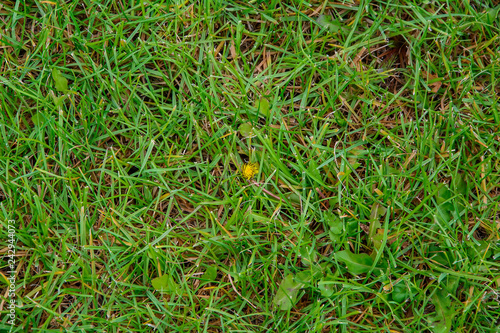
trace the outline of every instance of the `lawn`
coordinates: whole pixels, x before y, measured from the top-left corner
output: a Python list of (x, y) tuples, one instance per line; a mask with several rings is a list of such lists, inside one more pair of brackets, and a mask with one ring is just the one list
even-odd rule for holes
[(500, 5), (498, 0), (417, 0), (161, 1), (131, 0), (3, 0), (0, 4), (0, 253), (0, 332), (500, 332)]

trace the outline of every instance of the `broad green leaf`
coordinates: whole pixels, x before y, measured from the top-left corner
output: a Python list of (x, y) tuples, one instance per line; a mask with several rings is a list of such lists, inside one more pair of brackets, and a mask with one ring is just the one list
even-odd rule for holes
[(332, 231), (332, 229), (329, 230), (329, 234), (330, 240), (334, 243), (341, 243), (342, 239), (342, 235), (341, 234), (337, 234)]
[(287, 198), (293, 203), (298, 204), (302, 203), (301, 202), (301, 199), (299, 195), (293, 192), (289, 194)]
[(57, 108), (60, 108), (62, 105), (64, 101), (67, 97), (67, 95), (64, 95), (57, 97), (54, 95), (53, 96), (54, 103)]
[(315, 178), (316, 179), (321, 180), (322, 178), (322, 177), (318, 169), (318, 165), (316, 161), (313, 159), (311, 159), (308, 166), (308, 174)]
[(440, 247), (436, 245), (431, 245), (429, 248), (428, 259), (434, 262), (436, 262), (446, 267), (451, 268), (452, 264), (455, 260), (453, 256), (452, 252), (447, 249)]
[[(381, 216), (385, 214), (387, 210), (386, 208), (382, 206), (377, 203), (373, 204), (371, 209), (370, 220), (369, 233), (368, 242), (369, 246), (375, 245), (374, 244), (376, 240), (374, 238), (378, 236), (377, 234), (377, 230), (381, 228), (381, 224), (379, 220)], [(381, 241), (379, 245), (379, 246), (374, 248), (380, 249)], [(380, 237), (378, 237), (377, 240), (380, 241)]]
[(301, 283), (310, 283), (323, 275), (327, 268), (327, 264), (325, 263), (320, 264), (322, 265), (314, 264), (310, 266), (305, 270), (298, 273), (295, 277), (295, 281)]
[(343, 223), (341, 219), (339, 218), (337, 214), (332, 213), (328, 212), (327, 215), (327, 222), (330, 227), (330, 230), (335, 234), (339, 234), (339, 235), (343, 233)]
[(438, 187), (439, 188), (436, 197), (437, 206), (436, 208), (437, 212), (436, 217), (440, 222), (447, 222), (451, 220), (452, 216), (451, 212), (454, 210), (454, 206), (451, 200), (450, 200), (453, 196), (453, 192), (449, 190), (445, 184), (439, 184)]
[(404, 302), (408, 299), (409, 295), (409, 290), (405, 283), (401, 282), (395, 286), (391, 294), (392, 298), (392, 300), (400, 304)]
[(353, 274), (362, 274), (370, 271), (373, 264), (373, 259), (369, 255), (364, 253), (358, 254), (353, 253), (348, 250), (343, 250), (345, 251), (340, 251), (334, 254), (335, 259), (342, 262), (346, 264), (348, 271)]
[(499, 22), (499, 19), (500, 5), (497, 6), (491, 9), (485, 14), (486, 22), (489, 24), (494, 24), (495, 22)]
[(68, 81), (61, 73), (58, 69), (54, 68), (52, 70), (52, 77), (55, 83), (55, 86), (56, 90), (64, 93), (67, 92), (68, 88)]
[(370, 219), (378, 219), (386, 213), (387, 209), (379, 204), (378, 203), (374, 203), (376, 204), (373, 204), (371, 210)]
[(282, 281), (276, 294), (273, 300), (273, 304), (278, 308), (285, 311), (290, 310), (296, 302), (298, 294), (300, 290), (304, 284), (299, 282), (296, 282), (292, 274), (288, 274)]
[(454, 179), (454, 185), (457, 192), (462, 194), (463, 196), (467, 197), (468, 192), (467, 183), (466, 183), (462, 174), (457, 174), (457, 175)]
[(246, 137), (250, 137), (254, 136), (253, 129), (253, 125), (252, 127), (251, 123), (244, 123), (239, 126), (239, 131), (242, 136), (248, 138)]
[(443, 205), (438, 205), (436, 208), (436, 215), (435, 215), (437, 222), (443, 222), (448, 223), (452, 218), (451, 211), (447, 205), (447, 204)]
[(213, 265), (211, 267), (210, 265), (202, 276), (202, 278), (208, 281), (215, 281), (217, 276), (217, 266)]
[(318, 282), (318, 289), (319, 289), (322, 296), (326, 297), (330, 297), (334, 294), (335, 290), (334, 285), (333, 283), (329, 283), (333, 280), (332, 279), (327, 277), (322, 279)]
[(336, 197), (333, 197), (329, 199), (329, 203), (330, 207), (337, 207), (339, 204), (339, 197), (335, 196)]
[(242, 270), (235, 265), (231, 265), (231, 270), (227, 273), (230, 274), (234, 282), (238, 282), (241, 278), (245, 278), (247, 274), (247, 272), (246, 270)]
[(343, 226), (343, 222), (338, 216), (338, 215), (331, 212), (326, 212), (325, 215), (326, 222), (327, 222), (330, 228), (329, 231), (329, 235), (332, 242), (337, 243), (341, 242), (342, 234), (344, 233)]
[(385, 304), (387, 303), (389, 299), (389, 295), (385, 293), (377, 293), (376, 300), (377, 304)]
[(488, 259), (492, 256), (492, 251), (491, 242), (485, 241), (475, 241), (479, 243), (477, 246), (475, 242), (470, 241), (466, 241), (467, 249), (467, 253), (468, 257), (472, 260), (476, 259)]
[(443, 284), (446, 289), (450, 294), (455, 295), (456, 295), (458, 287), (459, 287), (460, 278), (455, 276), (449, 275), (448, 275), (446, 279), (443, 282)]
[(448, 291), (443, 287), (435, 292), (431, 299), (431, 300), (435, 307), (436, 312), (436, 316), (432, 319), (434, 328), (433, 332), (444, 333), (450, 332), (453, 318), (455, 314), (453, 307), (452, 300), (448, 295)]
[(41, 113), (37, 111), (31, 118), (31, 119), (35, 126), (40, 127), (43, 123), (44, 118), (42, 114)]
[(255, 106), (260, 114), (266, 117), (268, 117), (270, 114), (270, 106), (269, 101), (265, 98), (259, 98), (261, 99), (257, 100), (256, 99)]
[(146, 252), (147, 256), (151, 259), (157, 260), (158, 256), (159, 257), (158, 253), (158, 249), (157, 249), (154, 247), (149, 246), (149, 247)]
[(338, 31), (340, 28), (340, 23), (337, 21), (332, 20), (331, 16), (327, 15), (320, 15), (317, 20), (317, 23), (322, 27), (327, 28), (330, 33), (334, 33)]
[(455, 193), (463, 195), (456, 200), (459, 211), (458, 213), (460, 213), (465, 209), (466, 201), (467, 203), (469, 199), (468, 190), (468, 185), (464, 179), (463, 175), (459, 173), (456, 176), (453, 180), (452, 185), (454, 186), (450, 187), (454, 190)]
[(313, 275), (313, 279), (316, 279), (324, 275), (328, 268), (331, 264), (324, 262), (320, 264), (313, 264), (310, 268), (309, 270), (311, 271)]
[(351, 219), (353, 220), (348, 220), (345, 225), (346, 230), (347, 234), (350, 234), (354, 232), (358, 231), (359, 226), (359, 222), (357, 220)]
[(453, 192), (449, 190), (447, 186), (444, 184), (440, 184), (438, 185), (439, 189), (437, 193), (437, 197), (436, 199), (438, 204), (442, 204), (448, 202), (453, 196)]
[(378, 251), (379, 250), (380, 250), (382, 246), (383, 240), (384, 235), (379, 233), (377, 233), (371, 238), (372, 244), (374, 249)]
[(314, 248), (308, 247), (309, 246), (305, 246), (301, 247), (299, 252), (301, 257), (302, 262), (306, 267), (316, 263), (317, 259), (317, 253)]
[(361, 165), (362, 164), (358, 162), (354, 162), (356, 163), (351, 164), (352, 169), (354, 169), (354, 170), (360, 167)]
[(302, 271), (296, 274), (295, 279), (298, 283), (310, 283), (313, 279), (313, 273), (311, 269), (306, 269), (308, 270)]
[(169, 294), (176, 293), (180, 293), (180, 289), (179, 285), (175, 282), (171, 275), (166, 274), (152, 280), (152, 285), (155, 289)]

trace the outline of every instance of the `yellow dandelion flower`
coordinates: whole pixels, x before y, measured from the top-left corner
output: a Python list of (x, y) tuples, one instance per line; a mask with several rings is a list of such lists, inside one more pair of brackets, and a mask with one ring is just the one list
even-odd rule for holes
[(258, 163), (245, 163), (241, 168), (241, 173), (243, 177), (249, 180), (253, 178), (258, 172), (259, 166), (258, 168)]

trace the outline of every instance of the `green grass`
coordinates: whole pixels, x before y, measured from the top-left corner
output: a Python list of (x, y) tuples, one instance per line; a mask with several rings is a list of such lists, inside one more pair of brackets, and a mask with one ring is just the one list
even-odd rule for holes
[[(500, 51), (498, 1), (276, 1), (75, 1), (3, 1), (0, 6), (0, 209), (2, 218), (0, 331), (8, 332), (8, 251), (7, 219), (16, 222), (16, 322), (12, 332), (152, 332), (233, 332), (449, 332), (500, 332)], [(260, 170), (253, 180), (245, 180), (237, 171), (246, 162), (257, 162)]]

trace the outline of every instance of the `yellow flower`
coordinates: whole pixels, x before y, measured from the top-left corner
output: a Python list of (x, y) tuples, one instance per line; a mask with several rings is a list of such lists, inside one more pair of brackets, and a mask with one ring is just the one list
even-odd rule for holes
[(243, 177), (249, 180), (253, 178), (258, 172), (258, 163), (245, 163), (241, 168), (241, 173)]

